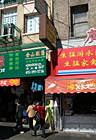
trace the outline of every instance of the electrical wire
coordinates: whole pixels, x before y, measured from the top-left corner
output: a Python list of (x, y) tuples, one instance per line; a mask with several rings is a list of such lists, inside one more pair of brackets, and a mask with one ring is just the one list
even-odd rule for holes
[(57, 19), (53, 19), (56, 21), (62, 24), (64, 24), (64, 25), (69, 27), (70, 29), (70, 26), (63, 22)]
[[(34, 12), (35, 8), (33, 10), (32, 12), (28, 8), (24, 6), (25, 8), (30, 13), (30, 15), (33, 14), (33, 12)], [(53, 19), (59, 22), (62, 24), (66, 25), (67, 26), (70, 28), (71, 27), (63, 22), (56, 19)], [(27, 35), (26, 35), (27, 38), (30, 39), (32, 42), (36, 42)], [(25, 23), (24, 27), (20, 30), (23, 31), (24, 28), (24, 29), (27, 23)], [(66, 46), (70, 47), (69, 46), (72, 47), (72, 46), (69, 45), (67, 43)], [(37, 22), (38, 23), (36, 20), (36, 19), (34, 19), (36, 23)], [(49, 8), (51, 8), (49, 7)], [(48, 5), (49, 6), (49, 5)], [(38, 43), (39, 44), (39, 43)]]
[[(32, 12), (28, 8), (24, 6), (25, 9), (30, 13), (30, 15), (33, 14), (34, 10), (35, 10), (35, 6), (34, 9), (32, 10)], [(65, 23), (56, 19), (53, 20), (60, 22), (61, 24), (64, 24), (65, 26), (68, 26), (70, 28), (71, 27), (64, 23)], [(32, 38), (31, 38), (26, 34), (26, 37), (29, 39), (33, 42), (35, 43), (36, 41), (33, 40)], [(21, 29), (21, 32), (24, 30), (25, 26), (26, 26), (27, 22), (24, 24), (23, 28)], [(72, 46), (70, 46), (70, 45), (66, 44), (66, 46), (70, 47), (69, 46), (72, 47)], [(36, 23), (37, 22), (38, 23), (36, 20), (36, 19), (34, 19)], [(49, 7), (49, 8), (51, 8)], [(38, 43), (38, 44), (40, 44)], [(49, 6), (49, 5), (48, 5)], [(39, 15), (39, 14), (38, 14)]]

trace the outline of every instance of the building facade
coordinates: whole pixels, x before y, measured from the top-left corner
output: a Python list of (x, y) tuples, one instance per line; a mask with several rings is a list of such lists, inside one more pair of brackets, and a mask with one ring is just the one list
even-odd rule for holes
[[(25, 1), (19, 1), (1, 0), (0, 3), (0, 46), (0, 90), (1, 88), (0, 101), (1, 106), (0, 116), (1, 120), (7, 121), (14, 120), (15, 99), (19, 98), (24, 105), (28, 104), (30, 100), (35, 101), (43, 101), (46, 105), (46, 115), (45, 119), (48, 124), (50, 124), (50, 128), (53, 128), (66, 131), (89, 131), (96, 132), (96, 102), (95, 104), (96, 95), (95, 91), (96, 87), (96, 56), (95, 43), (96, 38), (95, 19), (95, 0), (58, 0), (48, 0), (44, 1), (44, 0), (35, 1), (31, 0)], [(14, 108), (9, 107), (14, 103)], [(6, 108), (8, 108), (8, 112), (6, 112)], [(11, 118), (11, 113), (13, 115)]]
[[(55, 0), (53, 1), (54, 5), (54, 13), (53, 11), (54, 17), (54, 23), (57, 30), (58, 39), (57, 40), (61, 39), (62, 48), (63, 48), (67, 47), (65, 48), (79, 47), (93, 45), (91, 44), (84, 44), (84, 40), (85, 41), (87, 36), (86, 31), (87, 31), (91, 28), (95, 28), (96, 27), (95, 18), (95, 2), (94, 0), (90, 1), (86, 0), (77, 1), (73, 0), (64, 0), (66, 1), (60, 0), (59, 4), (57, 0)], [(58, 49), (60, 45), (58, 43)]]
[[(39, 13), (38, 6), (41, 3), (37, 4), (37, 11), (36, 8), (35, 2), (34, 0), (22, 1), (5, 0), (1, 0), (0, 3), (0, 72), (0, 92), (1, 90), (0, 97), (0, 120), (3, 121), (14, 121), (15, 117), (15, 99), (19, 98), (21, 102), (24, 106), (25, 108), (29, 105), (30, 100), (34, 102), (38, 101), (42, 101), (44, 105), (44, 87), (45, 83), (44, 80), (48, 74), (47, 67), (49, 67), (49, 51), (48, 47), (39, 40), (39, 18), (41, 13)], [(51, 7), (51, 2), (47, 3), (49, 1), (42, 1), (41, 10), (45, 13), (50, 17), (51, 10), (48, 9)], [(46, 4), (46, 10), (45, 7), (45, 2)]]
[(53, 6), (52, 12), (53, 16), (53, 21), (54, 25), (57, 30), (57, 50), (51, 52), (51, 74), (45, 81), (45, 86), (46, 100), (49, 100), (49, 98), (52, 103), (53, 112), (54, 116), (54, 120), (55, 128), (58, 129), (66, 131), (72, 131), (91, 132), (95, 132), (96, 128), (96, 123), (95, 125), (96, 120), (95, 107), (96, 106), (95, 101), (96, 98), (95, 85), (96, 74), (95, 69), (95, 61), (92, 60), (96, 60), (95, 54), (96, 40), (95, 36), (96, 26), (95, 19), (96, 17), (95, 12), (96, 8), (95, 10), (96, 5), (94, 0), (59, 0), (59, 3), (57, 0), (53, 0)]

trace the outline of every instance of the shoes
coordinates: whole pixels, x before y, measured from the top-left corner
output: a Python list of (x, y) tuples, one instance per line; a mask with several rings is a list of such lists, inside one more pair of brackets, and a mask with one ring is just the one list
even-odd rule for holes
[(32, 132), (32, 129), (30, 129), (30, 132)]
[(36, 134), (32, 134), (32, 136), (36, 136)]
[(16, 130), (17, 129), (13, 128), (13, 131), (16, 132)]
[(24, 132), (25, 131), (20, 131), (20, 134), (23, 134)]
[(46, 138), (46, 136), (44, 135), (40, 136), (43, 138)]

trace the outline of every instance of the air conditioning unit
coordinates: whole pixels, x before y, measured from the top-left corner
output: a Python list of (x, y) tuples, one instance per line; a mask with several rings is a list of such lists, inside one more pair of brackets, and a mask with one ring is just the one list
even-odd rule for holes
[[(8, 33), (8, 28), (5, 24), (4, 26), (3, 35), (7, 35)], [(7, 39), (7, 36), (4, 36), (4, 39)]]
[(0, 0), (0, 4), (1, 2), (3, 5), (4, 0)]

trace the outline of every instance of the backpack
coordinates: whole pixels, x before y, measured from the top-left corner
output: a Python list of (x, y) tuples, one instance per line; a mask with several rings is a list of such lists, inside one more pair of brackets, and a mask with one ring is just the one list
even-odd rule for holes
[(36, 122), (40, 123), (41, 117), (41, 113), (37, 111), (35, 117)]

